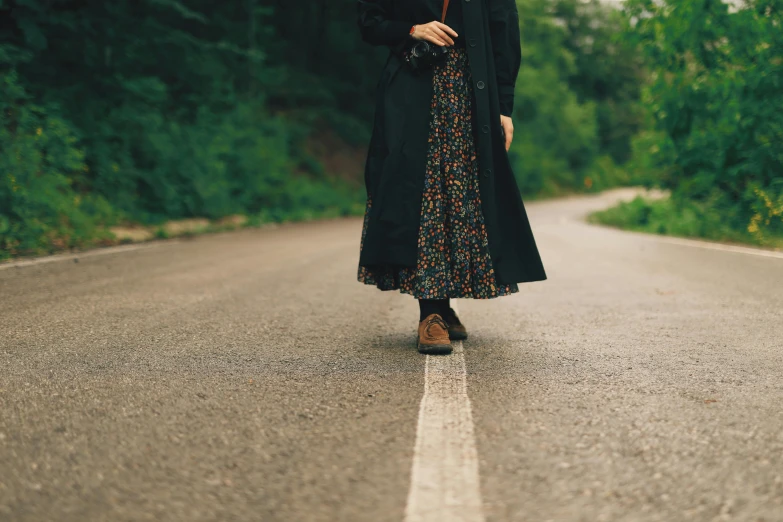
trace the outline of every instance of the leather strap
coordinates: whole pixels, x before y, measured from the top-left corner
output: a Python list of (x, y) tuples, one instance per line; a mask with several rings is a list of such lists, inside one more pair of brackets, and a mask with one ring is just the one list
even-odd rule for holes
[(449, 5), (450, 0), (444, 0), (444, 4), (442, 14), (442, 23), (445, 23), (445, 21)]

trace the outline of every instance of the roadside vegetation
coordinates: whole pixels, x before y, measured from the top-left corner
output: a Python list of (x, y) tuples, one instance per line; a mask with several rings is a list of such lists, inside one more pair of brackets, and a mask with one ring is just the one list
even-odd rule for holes
[(725, 209), (713, 202), (680, 201), (670, 198), (649, 200), (642, 197), (638, 197), (632, 201), (621, 203), (612, 208), (594, 213), (587, 219), (591, 222), (631, 230), (655, 234), (704, 239), (729, 243), (742, 243), (777, 249), (783, 248), (783, 236), (767, 233), (752, 233), (747, 228), (731, 226), (731, 219), (727, 219)]
[[(0, 0), (0, 94), (0, 258), (120, 242), (132, 237), (165, 236), (169, 221), (205, 220), (216, 226), (188, 228), (189, 233), (219, 228), (227, 216), (243, 215), (241, 222), (252, 224), (359, 214), (363, 211), (363, 162), (373, 114), (375, 85), (387, 51), (362, 44), (355, 26), (355, 0), (321, 0), (303, 4), (286, 0), (254, 0), (216, 3), (203, 0), (153, 0), (83, 4), (65, 0)], [(631, 182), (623, 165), (628, 159), (631, 140), (641, 125), (638, 84), (643, 71), (631, 48), (611, 41), (623, 25), (621, 13), (579, 0), (519, 0), (525, 52), (516, 108), (517, 136), (511, 155), (524, 194), (533, 197), (600, 189)], [(145, 233), (122, 235), (129, 229)]]
[[(203, 0), (148, 0), (84, 4), (66, 0), (0, 0), (0, 109), (0, 259), (132, 240), (123, 231), (142, 229), (158, 237), (245, 225), (361, 214), (363, 206), (362, 166), (373, 114), (375, 85), (387, 51), (362, 44), (355, 28), (355, 0), (319, 0), (303, 4), (286, 0), (252, 0), (216, 3)], [(773, 244), (783, 231), (781, 74), (780, 1), (753, 0), (752, 6), (732, 13), (722, 2), (629, 0), (625, 12), (610, 8), (595, 0), (518, 0), (524, 52), (515, 108), (515, 141), (510, 154), (523, 195), (533, 199), (633, 184), (658, 185), (673, 192), (672, 201), (651, 204), (637, 202), (593, 218), (616, 226), (651, 227), (651, 231)], [(187, 221), (200, 224), (190, 228), (170, 225)], [(663, 213), (670, 220), (663, 226), (655, 220)]]
[(624, 37), (642, 51), (649, 71), (642, 98), (650, 122), (636, 139), (637, 155), (628, 165), (650, 183), (672, 191), (671, 200), (651, 202), (637, 200), (594, 215), (593, 220), (610, 225), (652, 232), (749, 243), (771, 247), (783, 246), (783, 57), (783, 0), (751, 0), (737, 10), (720, 1), (686, 0), (629, 0), (625, 11), (629, 21)]

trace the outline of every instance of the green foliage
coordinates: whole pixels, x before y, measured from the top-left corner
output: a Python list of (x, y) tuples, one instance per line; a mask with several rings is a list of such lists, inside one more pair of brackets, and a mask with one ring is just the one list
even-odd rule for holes
[(568, 76), (574, 69), (573, 56), (565, 47), (565, 33), (551, 13), (549, 3), (541, 0), (518, 1), (523, 39), (523, 64), (517, 82), (514, 113), (515, 131), (510, 156), (522, 193), (552, 195), (562, 190), (579, 187), (591, 162), (598, 153), (594, 107), (590, 104), (580, 104), (568, 85)]
[[(354, 151), (367, 145), (373, 117), (376, 83), (388, 50), (362, 44), (355, 26), (355, 0), (317, 0), (303, 4), (286, 0), (250, 0), (218, 3), (201, 0), (153, 0), (77, 3), (67, 0), (0, 0), (0, 73), (3, 79), (3, 117), (0, 143), (0, 256), (84, 245), (104, 240), (106, 226), (125, 220), (158, 227), (164, 220), (194, 217), (218, 218), (242, 212), (258, 223), (361, 213), (363, 160)], [(614, 10), (578, 0), (519, 0), (525, 58), (518, 85), (515, 143), (510, 154), (523, 191), (530, 196), (597, 189), (630, 181), (622, 165), (635, 124), (637, 61), (626, 62), (632, 52), (612, 40), (620, 25)]]
[[(314, 126), (322, 121), (336, 122), (335, 131), (362, 140), (356, 118), (339, 111), (339, 104), (356, 97), (345, 82), (317, 82), (306, 66), (323, 57), (284, 55), (295, 46), (275, 36), (277, 24), (269, 18), (291, 15), (288, 4), (272, 7), (253, 0), (218, 4), (203, 1), (151, 0), (75, 5), (67, 0), (0, 2), (0, 14), (8, 23), (0, 25), (0, 71), (4, 71), (4, 118), (0, 146), (2, 169), (0, 192), (0, 250), (6, 255), (82, 245), (103, 237), (105, 226), (120, 219), (152, 224), (175, 218), (200, 217), (216, 218), (239, 213), (258, 216), (263, 222), (352, 213), (360, 199), (358, 167), (353, 184), (331, 179), (302, 146)], [(322, 116), (288, 108), (309, 102), (323, 108)], [(347, 45), (343, 32), (323, 35)]]
[(620, 204), (610, 209), (592, 214), (589, 221), (616, 227), (657, 234), (701, 238), (718, 241), (746, 243), (775, 247), (783, 247), (783, 233), (761, 236), (730, 226), (732, 215), (737, 209), (718, 197), (701, 201), (666, 199), (651, 201), (638, 197), (632, 201)]
[(623, 164), (631, 158), (633, 137), (641, 130), (643, 122), (643, 110), (639, 103), (641, 89), (646, 71), (640, 51), (631, 41), (621, 36), (628, 25), (628, 21), (619, 10), (607, 7), (601, 0), (557, 0), (554, 4), (554, 12), (563, 25), (565, 32), (564, 47), (575, 58), (568, 76), (568, 84), (580, 102), (591, 101), (595, 104), (595, 117), (600, 153), (611, 157), (616, 164)]
[(651, 81), (644, 95), (644, 104), (649, 107), (657, 133), (646, 135), (647, 143), (644, 149), (649, 156), (642, 162), (660, 165), (660, 184), (674, 192), (674, 203), (683, 205), (682, 212), (692, 202), (721, 210), (721, 223), (744, 234), (752, 234), (756, 241), (779, 235), (783, 230), (783, 101), (780, 93), (783, 82), (783, 3), (779, 0), (753, 0), (737, 8), (730, 8), (726, 2), (697, 0), (630, 0), (626, 11), (637, 22), (627, 34), (638, 43), (652, 69)]
[(217, 218), (235, 213), (255, 213), (267, 206), (278, 206), (285, 199), (294, 182), (291, 175), (295, 163), (290, 154), (289, 131), (281, 119), (269, 117), (264, 109), (245, 104), (238, 104), (230, 112), (217, 115), (206, 110), (200, 111), (191, 123), (164, 119), (149, 115), (142, 120), (138, 116), (125, 127), (126, 131), (133, 124), (138, 126), (135, 132), (126, 135), (135, 154), (126, 156), (118, 162), (116, 157), (95, 158), (100, 174), (93, 178), (94, 186), (112, 194), (113, 202), (133, 219), (155, 223), (164, 219), (199, 216)]
[(661, 177), (674, 168), (676, 152), (673, 144), (666, 134), (660, 131), (651, 130), (653, 123), (632, 139), (632, 154), (631, 159), (626, 165), (627, 172), (632, 173), (631, 183), (645, 186), (649, 188), (660, 185)]
[(80, 194), (73, 188), (74, 180), (81, 176), (86, 168), (83, 152), (79, 149), (73, 130), (60, 118), (41, 107), (33, 105), (13, 74), (0, 75), (0, 257), (23, 253), (31, 253), (87, 244), (100, 236), (98, 226), (111, 220), (111, 211), (106, 201), (97, 196)]
[(518, 0), (522, 29), (523, 63), (517, 83), (515, 109), (515, 136), (510, 155), (522, 192), (528, 195), (547, 195), (584, 190), (598, 190), (630, 182), (627, 170), (617, 166), (628, 160), (631, 138), (640, 127), (640, 111), (638, 107), (638, 85), (643, 70), (632, 45), (614, 41), (622, 23), (618, 12), (595, 1), (586, 4), (579, 0)]

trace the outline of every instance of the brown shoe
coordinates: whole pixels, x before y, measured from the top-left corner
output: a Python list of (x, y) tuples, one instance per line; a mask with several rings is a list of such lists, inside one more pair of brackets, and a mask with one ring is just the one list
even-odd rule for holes
[(453, 350), (449, 339), (448, 326), (439, 314), (431, 314), (420, 322), (418, 329), (418, 351), (423, 354), (450, 354)]
[(448, 326), (449, 339), (453, 340), (465, 340), (469, 337), (465, 326), (461, 323), (454, 310), (450, 308), (448, 312), (444, 315), (444, 319)]

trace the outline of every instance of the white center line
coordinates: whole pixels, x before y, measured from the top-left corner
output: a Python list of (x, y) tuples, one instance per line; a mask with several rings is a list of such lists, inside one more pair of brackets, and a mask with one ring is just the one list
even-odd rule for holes
[(481, 498), (478, 460), (470, 402), (467, 393), (466, 368), (462, 341), (453, 342), (454, 352), (451, 356), (427, 356), (425, 366), (425, 388), (420, 407), (410, 486), (405, 515), (405, 522), (432, 522), (448, 521), (481, 522), (485, 520)]

